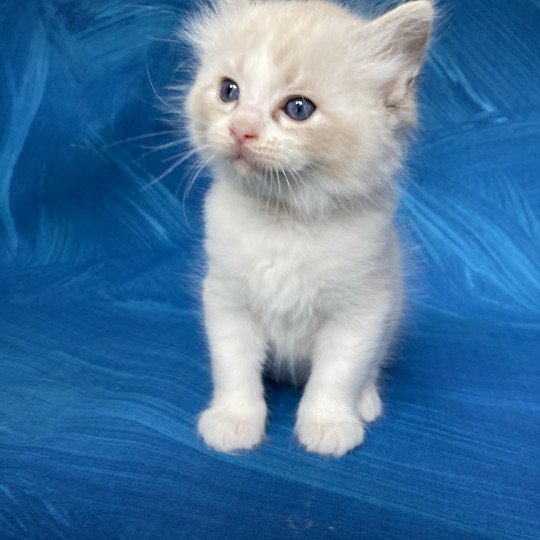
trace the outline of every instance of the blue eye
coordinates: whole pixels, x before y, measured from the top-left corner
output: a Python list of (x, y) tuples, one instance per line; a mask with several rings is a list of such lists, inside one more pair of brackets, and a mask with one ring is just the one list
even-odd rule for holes
[(220, 89), (220, 98), (225, 102), (231, 102), (239, 100), (239, 87), (235, 82), (230, 79), (225, 79), (222, 83)]
[(300, 96), (296, 96), (289, 100), (285, 105), (283, 111), (292, 119), (298, 121), (304, 121), (308, 119), (314, 112), (316, 108), (315, 104), (308, 99)]

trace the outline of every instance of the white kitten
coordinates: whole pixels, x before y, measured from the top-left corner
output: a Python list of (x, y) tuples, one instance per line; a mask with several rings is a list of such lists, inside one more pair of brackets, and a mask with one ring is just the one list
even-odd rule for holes
[(193, 143), (213, 169), (215, 181), (206, 199), (206, 246), (209, 262), (204, 288), (205, 317), (211, 352), (214, 394), (209, 408), (200, 417), (198, 431), (209, 446), (225, 452), (251, 448), (263, 441), (267, 412), (261, 376), (264, 368), (278, 378), (298, 383), (307, 381), (297, 414), (296, 436), (306, 450), (339, 457), (361, 443), (364, 437), (363, 423), (375, 420), (382, 412), (376, 381), (400, 314), (402, 299), (400, 251), (393, 223), (397, 191), (391, 178), (400, 164), (405, 130), (415, 122), (414, 83), (420, 69), (432, 25), (433, 9), (430, 1), (414, 0), (373, 21), (365, 20), (334, 4), (316, 1), (274, 1), (222, 0), (200, 15), (189, 27), (188, 36), (195, 46), (201, 65), (186, 102)]

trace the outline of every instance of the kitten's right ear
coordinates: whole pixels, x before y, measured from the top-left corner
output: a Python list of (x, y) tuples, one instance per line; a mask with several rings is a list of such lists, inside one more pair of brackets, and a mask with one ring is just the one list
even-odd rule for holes
[(434, 10), (431, 0), (415, 0), (404, 3), (388, 13), (370, 22), (362, 28), (360, 35), (360, 44), (363, 51), (363, 55), (367, 54), (376, 77), (380, 79), (381, 89), (389, 106), (398, 104), (407, 97), (420, 71), (425, 55), (433, 24)]

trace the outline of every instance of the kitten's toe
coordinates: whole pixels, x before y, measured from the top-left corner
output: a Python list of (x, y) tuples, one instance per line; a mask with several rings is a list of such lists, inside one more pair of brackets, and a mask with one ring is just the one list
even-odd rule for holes
[(362, 420), (367, 423), (372, 422), (379, 418), (382, 413), (382, 403), (377, 389), (375, 384), (370, 384), (364, 388), (361, 393), (357, 405), (357, 410)]
[(340, 418), (334, 419), (317, 416), (310, 417), (305, 415), (298, 418), (295, 429), (298, 440), (308, 451), (324, 455), (336, 457), (340, 457), (359, 445), (364, 441), (364, 428), (361, 422), (357, 419), (352, 417), (348, 418)]
[(202, 413), (199, 419), (198, 426), (198, 432), (208, 446), (222, 452), (233, 452), (239, 450), (249, 450), (261, 443), (264, 436), (266, 417), (266, 411), (246, 412), (218, 406), (212, 406)]

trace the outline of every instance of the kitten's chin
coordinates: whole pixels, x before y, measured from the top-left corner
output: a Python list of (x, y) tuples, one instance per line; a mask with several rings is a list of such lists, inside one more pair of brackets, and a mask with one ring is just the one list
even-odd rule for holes
[(239, 153), (234, 153), (223, 156), (223, 161), (229, 172), (240, 176), (244, 178), (252, 178), (264, 176), (265, 170), (265, 166), (247, 154)]
[(230, 161), (234, 169), (241, 174), (247, 176), (253, 176), (261, 172), (261, 167), (256, 163), (241, 155), (239, 156), (233, 156)]

